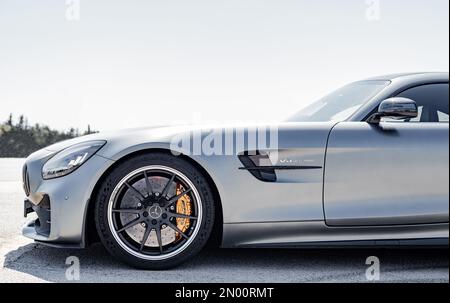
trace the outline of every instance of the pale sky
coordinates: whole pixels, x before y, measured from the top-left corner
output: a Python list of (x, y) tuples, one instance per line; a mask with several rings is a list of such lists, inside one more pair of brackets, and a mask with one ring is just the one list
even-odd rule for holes
[(380, 0), (379, 18), (372, 14), (375, 0), (221, 0), (114, 1), (110, 0), (80, 0), (79, 21), (66, 19), (74, 16), (64, 0), (0, 0), (0, 121), (6, 120), (9, 113), (24, 114), (31, 123), (44, 123), (58, 129), (67, 129), (72, 126), (84, 129), (88, 123), (98, 130), (103, 130), (172, 123), (191, 122), (200, 115), (205, 122), (262, 121), (281, 120), (327, 93), (349, 82), (381, 74), (415, 71), (449, 71), (449, 0)]

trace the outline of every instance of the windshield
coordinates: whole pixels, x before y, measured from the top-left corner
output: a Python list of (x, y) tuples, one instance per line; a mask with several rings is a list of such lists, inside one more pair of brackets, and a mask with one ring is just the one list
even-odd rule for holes
[(289, 122), (311, 122), (344, 121), (357, 111), (362, 105), (374, 97), (386, 87), (390, 84), (390, 81), (360, 81), (348, 85), (336, 91), (314, 103), (300, 111), (288, 119)]

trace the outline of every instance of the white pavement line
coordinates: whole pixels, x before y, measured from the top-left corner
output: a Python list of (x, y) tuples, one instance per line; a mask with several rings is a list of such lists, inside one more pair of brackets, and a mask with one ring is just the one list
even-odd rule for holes
[(0, 271), (0, 282), (3, 283), (49, 283), (48, 281), (38, 278), (30, 274), (19, 272), (11, 269), (5, 268), (1, 268)]

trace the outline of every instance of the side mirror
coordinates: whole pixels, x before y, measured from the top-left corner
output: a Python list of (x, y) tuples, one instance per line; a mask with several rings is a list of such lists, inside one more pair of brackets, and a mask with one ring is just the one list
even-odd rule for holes
[(378, 108), (378, 112), (372, 115), (366, 122), (373, 124), (377, 124), (381, 122), (381, 118), (386, 117), (392, 118), (400, 120), (405, 119), (416, 118), (418, 115), (418, 109), (416, 103), (412, 99), (404, 98), (397, 97), (395, 98), (390, 98), (382, 101)]

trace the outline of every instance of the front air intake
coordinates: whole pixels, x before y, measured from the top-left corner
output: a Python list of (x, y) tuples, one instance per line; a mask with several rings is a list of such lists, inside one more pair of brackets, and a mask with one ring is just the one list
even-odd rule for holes
[(23, 167), (23, 177), (22, 175), (23, 183), (23, 188), (25, 193), (27, 197), (30, 195), (30, 187), (28, 171), (26, 163)]

